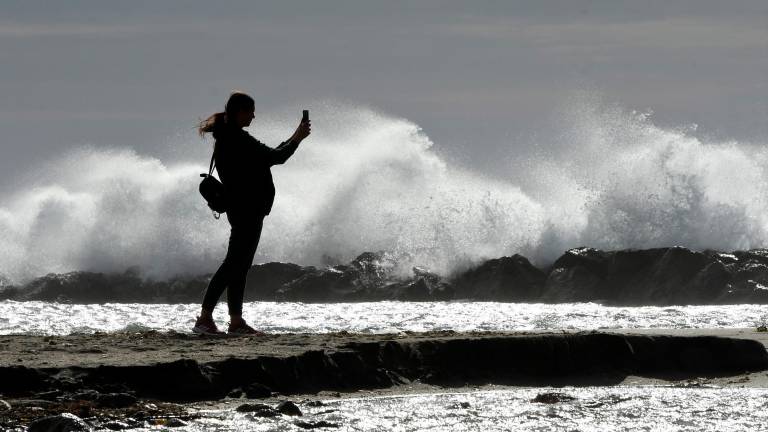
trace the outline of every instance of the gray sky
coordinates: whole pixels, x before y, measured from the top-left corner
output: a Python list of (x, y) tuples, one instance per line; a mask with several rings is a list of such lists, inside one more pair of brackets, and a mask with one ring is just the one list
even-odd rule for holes
[(0, 144), (3, 150), (0, 165), (6, 179), (81, 143), (134, 148), (141, 153), (162, 155), (170, 137), (189, 130), (197, 118), (220, 109), (231, 89), (244, 89), (256, 97), (259, 110), (302, 108), (306, 101), (333, 100), (361, 103), (413, 121), (422, 126), (441, 151), (475, 169), (503, 172), (510, 145), (524, 147), (528, 136), (546, 137), (552, 116), (572, 92), (586, 89), (633, 110), (653, 109), (655, 122), (662, 125), (699, 124), (699, 134), (764, 144), (768, 135), (768, 4), (765, 0), (611, 1), (314, 1), (237, 2), (199, 1), (71, 1), (41, 2), (24, 0), (0, 3)]

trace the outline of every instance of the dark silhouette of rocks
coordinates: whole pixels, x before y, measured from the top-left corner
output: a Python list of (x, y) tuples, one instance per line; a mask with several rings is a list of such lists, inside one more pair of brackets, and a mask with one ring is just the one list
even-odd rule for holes
[(210, 275), (176, 277), (167, 281), (158, 281), (142, 278), (136, 269), (130, 269), (123, 274), (110, 274), (79, 271), (61, 274), (50, 274), (33, 280), (22, 287), (11, 286), (0, 291), (0, 299), (9, 299), (21, 301), (51, 301), (81, 303), (110, 302), (175, 303), (185, 303), (200, 297), (205, 289)]
[(92, 429), (86, 422), (73, 414), (69, 413), (63, 413), (58, 415), (41, 418), (36, 420), (29, 425), (28, 430), (30, 432), (76, 432), (91, 431)]
[[(673, 376), (677, 379), (734, 375), (768, 369), (768, 352), (758, 340), (705, 336), (678, 336), (580, 332), (567, 334), (437, 334), (403, 337), (342, 337), (330, 344), (326, 336), (315, 336), (323, 341), (322, 349), (311, 346), (302, 351), (263, 354), (255, 347), (253, 356), (239, 350), (240, 356), (200, 361), (180, 357), (173, 349), (180, 343), (193, 351), (195, 343), (203, 347), (209, 338), (182, 338), (174, 345), (173, 336), (155, 335), (141, 341), (167, 351), (162, 360), (146, 363), (142, 357), (115, 359), (111, 363), (86, 366), (75, 356), (55, 367), (43, 363), (24, 366), (0, 366), (0, 392), (7, 398), (35, 398), (38, 405), (55, 402), (40, 400), (38, 395), (59, 389), (62, 393), (55, 400), (74, 399), (81, 394), (97, 402), (107, 396), (119, 406), (132, 404), (138, 397), (169, 401), (215, 400), (224, 398), (244, 382), (260, 383), (283, 395), (382, 388), (418, 381), (447, 387), (489, 384), (552, 385), (616, 385), (629, 375), (655, 377)], [(242, 405), (237, 409), (263, 415), (279, 413), (296, 415), (300, 412), (295, 405), (284, 403), (275, 409), (260, 405)], [(126, 395), (116, 396), (103, 391), (117, 387), (125, 389)], [(270, 342), (276, 347), (295, 336), (285, 336)], [(67, 337), (87, 339), (100, 335)], [(31, 376), (39, 377), (37, 381), (26, 380)], [(231, 349), (243, 350), (237, 343)]]
[[(536, 267), (521, 255), (491, 259), (453, 275), (441, 276), (421, 267), (413, 267), (409, 275), (400, 273), (396, 260), (386, 252), (365, 252), (347, 264), (323, 268), (309, 267), (277, 262), (255, 265), (250, 269), (245, 300), (319, 302), (346, 302), (391, 300), (414, 301), (439, 301), (462, 300), (559, 303), (564, 302), (596, 302), (614, 305), (659, 305), (768, 303), (768, 250), (762, 249), (724, 253), (709, 251), (699, 252), (679, 247), (640, 250), (603, 251), (589, 248), (572, 248), (546, 268)], [(165, 281), (145, 280), (135, 268), (121, 274), (106, 274), (80, 271), (63, 274), (50, 274), (33, 280), (23, 286), (0, 285), (0, 299), (54, 301), (80, 303), (120, 302), (163, 303), (187, 303), (199, 301), (211, 275), (181, 276)]]
[(645, 305), (755, 303), (765, 303), (768, 298), (768, 289), (762, 287), (759, 281), (768, 281), (768, 268), (758, 260), (765, 260), (764, 250), (726, 254), (714, 252), (696, 252), (680, 247), (641, 250), (631, 250), (608, 252), (587, 248), (570, 249), (553, 264), (546, 281), (545, 292), (542, 300), (549, 302), (572, 302), (591, 301), (609, 304)]
[(252, 266), (248, 274), (245, 296), (245, 301), (251, 301), (269, 298), (275, 298), (278, 291), (286, 284), (316, 270), (314, 267), (303, 267), (295, 264), (287, 263), (271, 262)]
[(477, 300), (508, 301), (535, 301), (539, 299), (543, 292), (546, 275), (543, 271), (535, 267), (524, 257), (520, 255), (488, 260), (477, 267), (469, 270), (457, 276), (453, 281), (454, 288), (456, 297)]

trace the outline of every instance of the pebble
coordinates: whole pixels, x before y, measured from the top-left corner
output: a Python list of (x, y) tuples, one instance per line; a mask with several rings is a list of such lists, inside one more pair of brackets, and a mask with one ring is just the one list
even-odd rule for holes
[(278, 404), (276, 408), (280, 413), (291, 416), (302, 416), (302, 413), (298, 406), (292, 401), (283, 401)]

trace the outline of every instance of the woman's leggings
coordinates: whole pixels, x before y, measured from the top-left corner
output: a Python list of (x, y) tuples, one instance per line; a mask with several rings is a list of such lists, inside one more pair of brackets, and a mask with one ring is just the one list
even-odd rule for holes
[(231, 230), (228, 247), (225, 259), (208, 284), (202, 306), (209, 311), (213, 311), (222, 293), (226, 288), (229, 313), (232, 316), (241, 316), (247, 273), (251, 266), (258, 244), (263, 224), (263, 215), (247, 216), (236, 213), (232, 215), (227, 212), (227, 218), (231, 226)]

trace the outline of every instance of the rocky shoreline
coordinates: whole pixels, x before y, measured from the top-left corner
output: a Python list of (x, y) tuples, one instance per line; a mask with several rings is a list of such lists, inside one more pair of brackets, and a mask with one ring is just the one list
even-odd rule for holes
[[(364, 389), (383, 389), (419, 383), (438, 387), (462, 387), (487, 384), (537, 386), (588, 385), (613, 385), (625, 382), (628, 376), (670, 380), (743, 376), (750, 372), (768, 370), (765, 333), (743, 331), (730, 337), (704, 331), (686, 335), (670, 330), (667, 334), (634, 332), (516, 333), (457, 333), (451, 332), (375, 335), (347, 334), (282, 334), (259, 337), (207, 337), (172, 332), (108, 333), (56, 336), (0, 335), (0, 399), (7, 409), (0, 408), (0, 427), (19, 427), (44, 416), (67, 412), (101, 427), (126, 428), (141, 425), (181, 425), (192, 417), (180, 403), (238, 399), (269, 399), (326, 392), (354, 392)], [(280, 409), (255, 405), (259, 412), (280, 413)], [(64, 422), (76, 420), (59, 417)]]
[[(386, 252), (365, 252), (347, 264), (318, 268), (276, 262), (254, 265), (249, 272), (246, 301), (350, 302), (391, 300), (414, 301), (446, 301), (457, 300), (558, 303), (571, 302), (594, 302), (610, 305), (655, 305), (732, 304), (768, 304), (768, 248), (726, 253), (711, 251), (698, 252), (679, 247), (640, 250), (603, 251), (589, 248), (578, 248), (567, 251), (548, 267), (538, 268), (522, 255), (492, 259), (456, 274), (442, 276), (420, 267), (413, 267), (409, 276), (398, 274), (396, 260)], [(76, 303), (122, 302), (127, 303), (194, 303), (199, 301), (211, 275), (181, 276), (165, 281), (156, 281), (143, 278), (138, 270), (133, 269), (121, 274), (108, 274), (79, 271), (63, 274), (50, 274), (20, 286), (0, 283), (0, 300), (33, 301), (54, 301)]]

